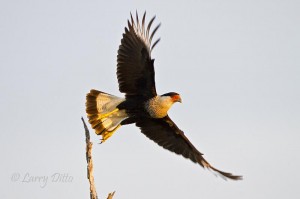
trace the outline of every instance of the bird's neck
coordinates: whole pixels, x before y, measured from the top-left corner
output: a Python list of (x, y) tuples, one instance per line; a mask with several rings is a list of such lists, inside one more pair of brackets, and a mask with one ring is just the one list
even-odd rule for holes
[(146, 110), (147, 110), (151, 117), (156, 118), (162, 118), (166, 116), (168, 111), (173, 104), (174, 103), (170, 96), (156, 96), (153, 98), (149, 99), (145, 105)]

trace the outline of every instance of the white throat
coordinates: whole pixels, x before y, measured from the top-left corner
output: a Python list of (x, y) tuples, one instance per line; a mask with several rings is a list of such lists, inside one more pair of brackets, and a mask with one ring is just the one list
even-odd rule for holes
[(169, 96), (157, 96), (149, 100), (146, 104), (146, 109), (150, 115), (151, 117), (156, 118), (162, 118), (166, 116), (168, 111), (170, 108), (174, 103), (171, 97)]

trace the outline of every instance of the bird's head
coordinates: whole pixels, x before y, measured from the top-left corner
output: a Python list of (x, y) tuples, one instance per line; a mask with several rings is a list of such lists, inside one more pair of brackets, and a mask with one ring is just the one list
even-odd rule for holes
[(170, 92), (162, 95), (163, 96), (169, 96), (171, 99), (173, 103), (178, 102), (182, 103), (182, 100), (179, 94), (175, 92)]

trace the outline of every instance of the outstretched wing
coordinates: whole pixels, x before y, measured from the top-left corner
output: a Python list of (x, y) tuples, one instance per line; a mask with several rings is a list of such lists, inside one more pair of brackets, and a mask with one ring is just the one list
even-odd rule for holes
[(168, 150), (189, 159), (195, 163), (199, 163), (202, 167), (210, 169), (218, 173), (223, 177), (228, 178), (234, 180), (238, 180), (242, 179), (242, 176), (236, 176), (226, 172), (221, 171), (217, 169), (212, 166), (203, 158), (203, 154), (198, 151), (188, 139), (184, 134), (168, 116), (161, 119), (146, 118), (142, 118), (135, 123), (147, 137), (155, 142), (159, 145)]
[(154, 61), (151, 57), (151, 52), (157, 43), (158, 43), (159, 39), (155, 41), (153, 45), (151, 45), (152, 39), (160, 24), (150, 33), (150, 29), (155, 17), (152, 18), (146, 28), (145, 21), (146, 12), (145, 12), (142, 19), (142, 23), (141, 25), (138, 18), (138, 14), (136, 14), (136, 23), (133, 19), (131, 14), (131, 23), (128, 19), (128, 27), (125, 28), (125, 32), (121, 41), (121, 45), (119, 47), (117, 59), (117, 76), (119, 85), (119, 89), (121, 93), (126, 93), (126, 97), (135, 96), (142, 96), (147, 99), (151, 98), (157, 95), (156, 93), (155, 82)]

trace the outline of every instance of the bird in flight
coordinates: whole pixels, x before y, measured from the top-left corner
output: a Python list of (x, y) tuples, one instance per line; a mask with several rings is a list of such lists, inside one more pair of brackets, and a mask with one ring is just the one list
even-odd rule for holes
[(198, 151), (185, 135), (183, 131), (178, 128), (168, 115), (168, 111), (174, 103), (182, 101), (180, 95), (175, 92), (170, 92), (159, 96), (156, 91), (155, 78), (154, 61), (151, 57), (151, 53), (154, 48), (160, 39), (157, 39), (152, 45), (152, 40), (154, 35), (160, 26), (160, 24), (151, 30), (155, 17), (150, 20), (147, 25), (145, 24), (146, 12), (145, 12), (140, 23), (137, 13), (135, 21), (131, 14), (131, 20), (128, 20), (128, 27), (125, 27), (125, 31), (119, 47), (117, 58), (117, 76), (120, 92), (125, 93), (125, 98), (121, 98), (107, 93), (92, 89), (86, 96), (86, 111), (89, 122), (97, 135), (102, 135), (102, 142), (105, 142), (119, 128), (123, 125), (134, 124), (139, 127), (142, 133), (162, 147), (168, 150), (184, 157), (218, 174), (225, 179), (241, 180), (242, 176), (234, 175), (230, 173), (221, 171), (215, 168), (204, 159), (202, 153)]

